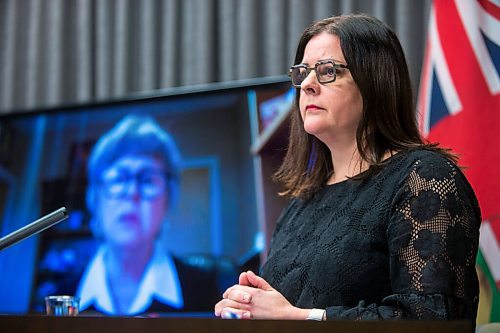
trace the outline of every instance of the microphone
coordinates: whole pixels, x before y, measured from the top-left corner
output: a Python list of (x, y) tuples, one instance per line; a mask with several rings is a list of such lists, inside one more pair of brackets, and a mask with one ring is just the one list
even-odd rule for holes
[(44, 216), (37, 220), (15, 231), (0, 239), (0, 251), (16, 243), (40, 232), (51, 227), (56, 224), (68, 218), (68, 213), (66, 207), (62, 207), (57, 210)]

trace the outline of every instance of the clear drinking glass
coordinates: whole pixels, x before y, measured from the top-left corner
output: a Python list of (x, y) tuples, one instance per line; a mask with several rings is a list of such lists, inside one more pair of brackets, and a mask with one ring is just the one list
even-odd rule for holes
[(77, 316), (79, 312), (79, 298), (73, 296), (63, 295), (57, 295), (55, 296), (49, 296), (45, 297), (46, 311), (46, 315), (57, 316)]

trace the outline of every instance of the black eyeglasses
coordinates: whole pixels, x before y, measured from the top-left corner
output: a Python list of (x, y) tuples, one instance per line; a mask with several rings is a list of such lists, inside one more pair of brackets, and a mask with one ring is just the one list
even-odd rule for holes
[(314, 67), (309, 67), (305, 64), (300, 64), (292, 66), (291, 67), (288, 74), (292, 81), (293, 87), (300, 88), (302, 83), (307, 77), (313, 69), (315, 71), (318, 82), (322, 84), (330, 83), (336, 81), (337, 69), (340, 68), (345, 69), (349, 69), (347, 65), (341, 64), (337, 64), (332, 60), (321, 60), (315, 64)]
[(121, 199), (130, 196), (133, 183), (137, 186), (137, 190), (140, 195), (140, 197), (146, 200), (153, 200), (161, 194), (164, 193), (167, 187), (167, 182), (168, 176), (163, 170), (148, 169), (144, 169), (134, 174), (127, 170), (117, 170), (114, 172), (105, 173), (102, 178), (101, 183), (103, 189), (106, 195), (111, 198)]

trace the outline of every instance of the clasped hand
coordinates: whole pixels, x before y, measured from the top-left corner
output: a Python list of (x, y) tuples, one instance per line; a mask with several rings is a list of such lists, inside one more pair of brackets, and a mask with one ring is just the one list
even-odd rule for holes
[(252, 272), (252, 271), (240, 273), (239, 280), (239, 284), (234, 285), (226, 290), (223, 295), (223, 299), (215, 305), (215, 315), (223, 318), (256, 319), (306, 319), (308, 311), (297, 308), (290, 304), (282, 294), (277, 291), (266, 281)]

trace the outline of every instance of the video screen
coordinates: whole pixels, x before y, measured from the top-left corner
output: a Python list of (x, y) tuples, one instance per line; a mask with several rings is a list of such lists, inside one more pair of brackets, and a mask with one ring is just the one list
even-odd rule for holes
[(264, 242), (257, 201), (262, 187), (256, 171), (258, 155), (251, 152), (252, 144), (272, 121), (291, 106), (293, 91), (286, 79), (270, 82), (227, 87), (215, 85), (194, 91), (171, 90), (168, 94), (9, 115), (0, 117), (0, 231), (3, 236), (63, 206), (69, 210), (69, 218), (55, 226), (0, 252), (0, 313), (41, 313), (45, 311), (44, 297), (51, 295), (74, 295), (80, 298), (80, 311), (108, 315), (123, 315), (185, 313), (213, 313), (213, 307), (225, 289), (236, 282), (240, 271), (248, 269), (258, 270)]

